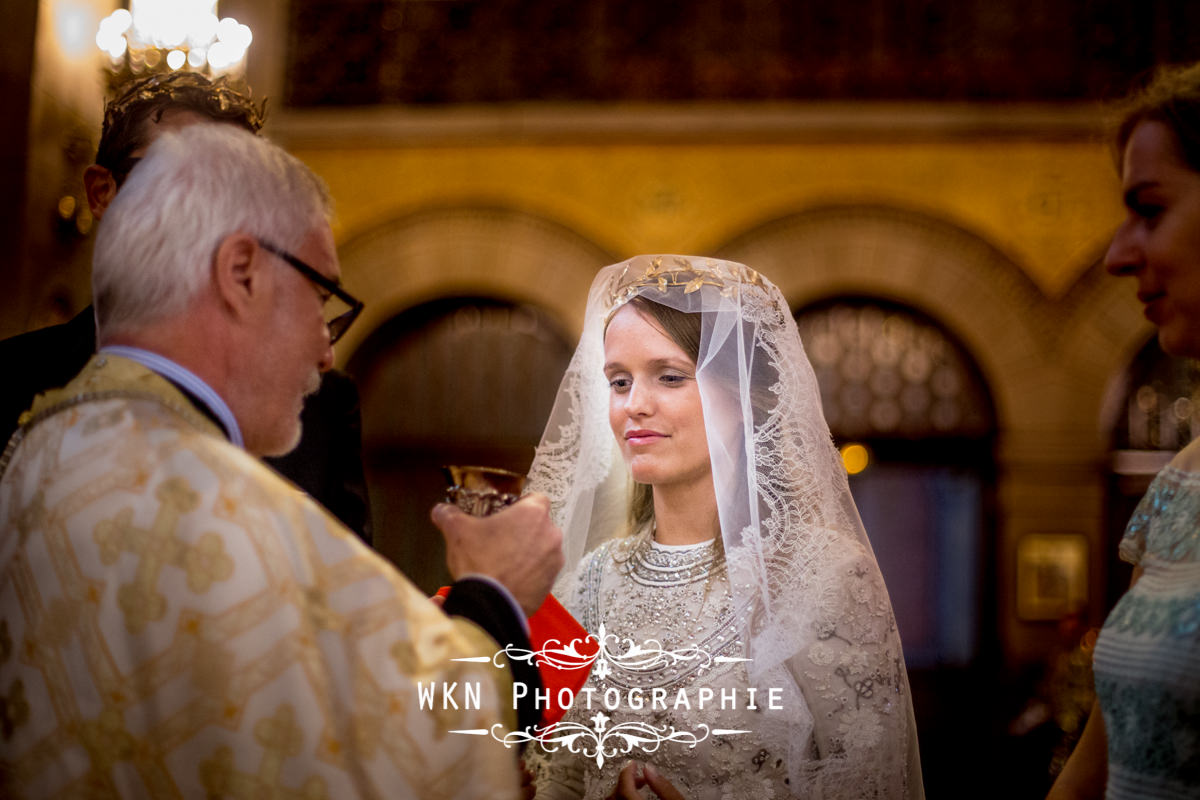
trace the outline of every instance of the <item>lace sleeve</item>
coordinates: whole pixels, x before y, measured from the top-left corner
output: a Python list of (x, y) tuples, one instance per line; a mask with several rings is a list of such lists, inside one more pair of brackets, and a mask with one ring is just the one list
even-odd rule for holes
[(821, 798), (918, 798), (923, 796), (909, 692), (897, 630), (882, 578), (870, 554), (860, 550), (841, 560), (826, 582), (816, 638), (808, 648), (789, 659), (788, 666), (799, 686), (812, 715), (814, 741), (818, 756), (805, 771)]

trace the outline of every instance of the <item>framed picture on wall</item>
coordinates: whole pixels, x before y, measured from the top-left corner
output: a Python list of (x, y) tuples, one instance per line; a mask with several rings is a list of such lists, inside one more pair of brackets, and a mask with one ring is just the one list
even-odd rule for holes
[(1020, 619), (1030, 621), (1052, 621), (1083, 610), (1088, 600), (1088, 540), (1083, 534), (1062, 534), (1036, 533), (1022, 536), (1017, 544), (1016, 565), (1016, 582), (1017, 614)]

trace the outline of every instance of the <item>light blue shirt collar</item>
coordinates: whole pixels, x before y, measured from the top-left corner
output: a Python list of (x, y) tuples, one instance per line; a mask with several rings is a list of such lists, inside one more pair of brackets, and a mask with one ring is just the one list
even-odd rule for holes
[(238, 423), (228, 406), (212, 388), (194, 373), (175, 362), (159, 354), (139, 348), (120, 345), (111, 345), (99, 348), (100, 353), (122, 357), (137, 362), (183, 388), (206, 406), (224, 427), (230, 441), (241, 448), (245, 446)]

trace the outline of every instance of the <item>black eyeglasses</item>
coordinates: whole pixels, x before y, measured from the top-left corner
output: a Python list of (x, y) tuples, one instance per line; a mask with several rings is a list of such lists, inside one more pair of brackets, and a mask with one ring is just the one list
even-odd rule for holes
[[(363, 309), (364, 303), (347, 292), (337, 283), (287, 251), (261, 239), (257, 239), (259, 246), (286, 262), (327, 293), (325, 297), (326, 309), (325, 317), (330, 337), (330, 344), (336, 343), (345, 333)], [(336, 305), (330, 310), (329, 301), (335, 298), (348, 308), (344, 309)]]

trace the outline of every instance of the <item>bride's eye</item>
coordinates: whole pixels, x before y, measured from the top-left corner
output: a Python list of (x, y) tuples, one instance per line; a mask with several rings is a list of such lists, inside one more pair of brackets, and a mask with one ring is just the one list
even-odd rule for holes
[(618, 393), (622, 393), (628, 390), (631, 383), (630, 379), (626, 377), (616, 377), (609, 380), (609, 385), (612, 390)]
[(659, 377), (660, 382), (668, 386), (677, 386), (681, 385), (687, 381), (688, 377), (682, 374), (670, 373), (665, 373)]

